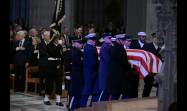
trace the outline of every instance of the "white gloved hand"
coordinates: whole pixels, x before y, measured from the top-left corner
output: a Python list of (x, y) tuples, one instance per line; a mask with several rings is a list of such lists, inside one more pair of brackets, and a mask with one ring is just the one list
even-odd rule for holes
[(40, 51), (38, 50), (34, 50), (34, 53), (38, 53)]
[(64, 77), (68, 80), (71, 80), (71, 77), (69, 76)]
[(20, 47), (20, 50), (25, 50), (25, 48), (24, 47)]
[(16, 51), (19, 51), (20, 49), (20, 47), (16, 47)]
[(58, 44), (62, 45), (62, 40), (58, 40)]

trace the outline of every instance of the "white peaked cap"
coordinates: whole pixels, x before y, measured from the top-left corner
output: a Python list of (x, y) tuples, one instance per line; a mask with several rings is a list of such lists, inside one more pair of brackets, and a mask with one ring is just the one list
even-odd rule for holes
[(136, 35), (141, 36), (146, 36), (146, 33), (144, 32), (138, 32), (138, 34)]

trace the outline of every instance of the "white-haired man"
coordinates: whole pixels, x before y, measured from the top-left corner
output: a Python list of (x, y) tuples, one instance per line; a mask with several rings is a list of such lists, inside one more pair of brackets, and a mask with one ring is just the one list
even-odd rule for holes
[(16, 78), (16, 87), (15, 91), (23, 92), (24, 91), (25, 77), (25, 68), (29, 66), (29, 62), (28, 64), (31, 54), (31, 46), (30, 42), (25, 39), (25, 31), (18, 31), (16, 35), (16, 39), (17, 37), (18, 41), (17, 40), (14, 47), (15, 53), (14, 60), (15, 64)]

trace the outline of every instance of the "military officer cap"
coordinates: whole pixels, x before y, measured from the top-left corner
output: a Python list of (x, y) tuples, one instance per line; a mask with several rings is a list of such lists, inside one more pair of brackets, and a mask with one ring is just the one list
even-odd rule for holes
[(130, 35), (125, 35), (124, 39), (126, 40), (130, 40), (128, 41), (132, 40)]
[(124, 41), (125, 35), (126, 34), (117, 34), (119, 35), (115, 35), (116, 39), (123, 39)]
[(138, 34), (136, 35), (141, 36), (146, 36), (146, 33), (144, 32), (138, 32)]
[(103, 38), (107, 37), (112, 38), (112, 37), (111, 33), (103, 33), (102, 35), (102, 39)]
[(87, 39), (95, 40), (96, 38), (96, 33), (91, 33), (87, 35), (84, 37)]

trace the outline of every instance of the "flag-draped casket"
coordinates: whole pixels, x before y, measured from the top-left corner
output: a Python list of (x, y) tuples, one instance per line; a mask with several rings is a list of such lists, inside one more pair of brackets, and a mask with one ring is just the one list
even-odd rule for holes
[[(126, 49), (127, 54), (128, 58), (128, 59), (130, 63), (138, 72), (142, 78), (143, 78), (149, 74), (152, 73), (159, 73), (161, 69), (162, 63), (160, 59), (155, 55), (152, 53), (151, 52), (137, 49)], [(99, 54), (100, 48), (100, 47), (97, 47), (98, 52)]]

